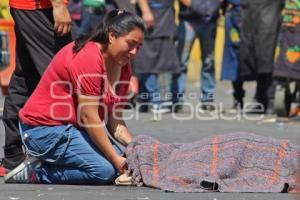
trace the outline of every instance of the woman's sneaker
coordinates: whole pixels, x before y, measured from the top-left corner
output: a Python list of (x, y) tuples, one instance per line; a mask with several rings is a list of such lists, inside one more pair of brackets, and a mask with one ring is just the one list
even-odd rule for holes
[(27, 157), (23, 162), (14, 169), (10, 171), (7, 175), (4, 176), (4, 182), (7, 183), (20, 183), (18, 184), (27, 183), (37, 183), (37, 179), (35, 169), (41, 166), (41, 160), (35, 157)]

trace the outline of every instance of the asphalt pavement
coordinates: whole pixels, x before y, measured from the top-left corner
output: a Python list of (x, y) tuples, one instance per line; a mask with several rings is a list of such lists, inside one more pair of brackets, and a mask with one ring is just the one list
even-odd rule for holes
[[(276, 120), (276, 116), (272, 115), (263, 115), (225, 114), (222, 112), (216, 112), (212, 114), (200, 114), (196, 111), (198, 107), (199, 85), (194, 83), (188, 85), (188, 92), (187, 105), (184, 113), (178, 114), (157, 114), (155, 115), (151, 113), (141, 114), (134, 110), (129, 111), (125, 114), (128, 127), (134, 135), (147, 134), (159, 139), (162, 142), (168, 143), (177, 142), (193, 142), (209, 136), (229, 133), (234, 132), (249, 132), (272, 137), (289, 139), (295, 143), (300, 144), (300, 122), (295, 122), (284, 119)], [(65, 185), (30, 185), (4, 184), (3, 178), (0, 178), (0, 200), (5, 199), (11, 200), (36, 199), (44, 199), (55, 200), (62, 199), (69, 200), (79, 199), (90, 200), (94, 199), (109, 200), (121, 199), (126, 200), (141, 200), (164, 199), (170, 200), (177, 199), (220, 200), (230, 200), (234, 199), (245, 200), (288, 200), (295, 199), (295, 195), (291, 194), (263, 193), (218, 193), (214, 192), (204, 193), (171, 193), (147, 187), (129, 187), (110, 185), (112, 186), (87, 186)], [(230, 108), (232, 101), (232, 91), (230, 82), (219, 82), (217, 89), (216, 102), (219, 108), (226, 109)], [(247, 83), (245, 87), (246, 89), (246, 102), (251, 102), (254, 93), (255, 83)], [(3, 125), (0, 121), (0, 145), (3, 146), (4, 142), (4, 130)], [(0, 97), (0, 102), (2, 106), (4, 97)], [(4, 155), (1, 147), (0, 156)]]

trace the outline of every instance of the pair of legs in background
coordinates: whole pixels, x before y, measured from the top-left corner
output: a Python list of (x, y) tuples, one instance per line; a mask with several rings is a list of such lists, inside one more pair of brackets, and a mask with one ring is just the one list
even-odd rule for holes
[(185, 20), (181, 20), (178, 28), (178, 45), (177, 49), (180, 62), (180, 66), (181, 72), (177, 74), (173, 74), (171, 84), (172, 100), (173, 104), (180, 103), (184, 101), (184, 95), (186, 87), (187, 75), (187, 68), (190, 57), (191, 49), (197, 37), (200, 41), (201, 57), (202, 63), (202, 67), (200, 77), (200, 83), (201, 87), (199, 100), (203, 103), (202, 108), (209, 110), (214, 109), (213, 105), (209, 104), (205, 105), (205, 103), (214, 103), (215, 85), (215, 77), (214, 54), (214, 50), (215, 42), (217, 21), (206, 22), (190, 21)]
[(34, 90), (42, 75), (52, 58), (58, 50), (71, 41), (71, 34), (68, 34), (62, 37), (58, 37), (55, 33), (53, 28), (54, 24), (53, 18), (52, 9), (43, 9), (31, 11), (27, 10), (20, 10), (11, 8), (11, 14), (15, 23), (16, 47), (16, 68), (11, 78), (8, 90), (8, 94), (5, 99), (3, 117), (3, 121), (5, 129), (5, 136), (4, 157), (2, 161), (3, 168), (12, 169), (24, 160), (25, 157), (22, 146), (22, 142), (19, 133), (18, 124), (19, 122), (18, 113), (25, 103), (28, 98)]
[[(137, 58), (134, 63), (134, 67), (135, 65), (139, 79), (139, 100), (142, 105), (138, 108), (142, 112), (147, 112), (151, 107), (153, 112), (169, 112), (170, 110), (168, 107), (168, 97), (164, 96), (166, 93), (160, 90), (159, 79), (160, 75), (170, 75), (174, 72), (179, 70), (179, 63), (173, 37), (167, 36), (162, 37), (146, 38), (144, 42), (143, 46)], [(169, 84), (164, 84), (167, 89)]]

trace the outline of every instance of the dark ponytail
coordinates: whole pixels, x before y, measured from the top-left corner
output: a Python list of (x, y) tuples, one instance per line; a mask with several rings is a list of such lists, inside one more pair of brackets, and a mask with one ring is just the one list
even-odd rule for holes
[(109, 32), (113, 32), (117, 37), (128, 34), (131, 31), (136, 28), (139, 28), (144, 34), (146, 31), (146, 26), (143, 20), (138, 16), (127, 11), (123, 10), (119, 10), (115, 9), (106, 14), (104, 18), (92, 32), (86, 36), (85, 37), (76, 39), (75, 42), (73, 49), (73, 53), (77, 53), (78, 52), (84, 47), (87, 42), (91, 41), (98, 42), (105, 46), (107, 46), (109, 41)]

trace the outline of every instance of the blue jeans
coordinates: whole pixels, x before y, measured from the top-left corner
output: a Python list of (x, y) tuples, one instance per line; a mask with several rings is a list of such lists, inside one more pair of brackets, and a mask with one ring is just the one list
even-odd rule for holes
[(173, 103), (182, 102), (186, 86), (186, 82), (187, 68), (190, 56), (191, 49), (196, 38), (200, 39), (202, 60), (201, 82), (200, 100), (203, 102), (214, 102), (215, 84), (214, 53), (215, 38), (216, 32), (216, 21), (206, 23), (202, 22), (192, 21), (180, 21), (178, 29), (178, 52), (180, 63), (181, 73), (177, 74), (173, 74), (171, 83), (172, 99)]
[[(37, 157), (42, 160), (42, 165), (35, 170), (37, 177), (39, 183), (56, 184), (109, 184), (117, 177), (117, 171), (113, 165), (107, 160), (101, 151), (97, 148), (89, 137), (87, 133), (71, 125), (63, 125), (48, 127), (50, 126), (35, 126), (37, 127), (30, 126), (20, 123), (20, 131), (23, 142), (28, 154), (32, 156)], [(114, 143), (112, 144), (120, 155), (123, 151)]]
[(95, 10), (97, 9), (90, 7), (84, 7), (82, 8), (81, 21), (80, 25), (78, 28), (76, 32), (77, 38), (80, 37), (82, 37), (86, 35), (91, 31), (92, 31), (94, 27), (102, 21), (105, 14), (105, 9), (99, 8), (97, 12)]
[(158, 74), (156, 73), (144, 73), (139, 76), (140, 85), (139, 98), (141, 102), (145, 102), (150, 103), (157, 104), (161, 101), (159, 88), (158, 85)]

